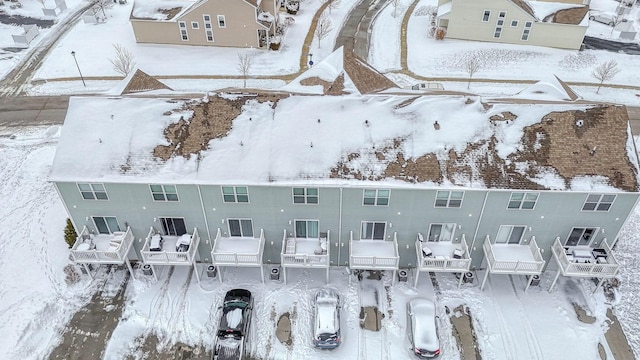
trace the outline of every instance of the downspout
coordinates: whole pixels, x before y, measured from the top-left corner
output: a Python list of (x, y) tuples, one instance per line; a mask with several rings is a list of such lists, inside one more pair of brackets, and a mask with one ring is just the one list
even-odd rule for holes
[(341, 257), (342, 237), (342, 219), (343, 197), (343, 189), (344, 188), (340, 187), (339, 211), (339, 220), (338, 241), (338, 266), (341, 266)]
[(64, 207), (68, 217), (72, 223), (76, 232), (77, 235), (79, 233), (78, 228), (75, 222), (68, 209), (66, 202), (62, 196), (61, 195), (60, 191), (56, 182), (53, 182), (55, 190), (56, 190), (58, 196), (62, 201)]
[(200, 185), (197, 185), (197, 187), (201, 204), (201, 207), (203, 212), (203, 216), (205, 221), (205, 225), (207, 230), (208, 241), (211, 248), (211, 250), (213, 250), (211, 242), (211, 236), (207, 217), (201, 192)]
[(483, 204), (476, 227), (471, 247), (471, 251), (474, 251), (475, 247), (475, 244), (479, 229), (479, 226), (482, 220), (483, 215), (490, 190), (487, 190), (485, 194), (485, 198), (483, 202)]

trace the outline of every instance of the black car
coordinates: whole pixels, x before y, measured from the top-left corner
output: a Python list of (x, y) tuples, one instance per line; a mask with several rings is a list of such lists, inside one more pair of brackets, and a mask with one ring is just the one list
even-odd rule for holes
[(243, 289), (234, 289), (227, 292), (224, 298), (222, 309), (222, 314), (219, 323), (216, 342), (214, 349), (213, 359), (220, 360), (235, 360), (242, 359), (248, 342), (253, 304), (253, 299), (250, 291)]

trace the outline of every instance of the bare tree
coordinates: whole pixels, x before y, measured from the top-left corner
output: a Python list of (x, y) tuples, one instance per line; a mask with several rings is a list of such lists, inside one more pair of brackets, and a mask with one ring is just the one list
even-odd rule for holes
[(596, 92), (598, 94), (601, 87), (604, 82), (613, 79), (621, 70), (618, 68), (616, 60), (611, 60), (600, 64), (592, 71), (591, 75), (595, 78), (600, 81)]
[(133, 55), (130, 51), (120, 44), (113, 44), (116, 53), (115, 58), (109, 59), (112, 64), (115, 71), (126, 77), (133, 69), (135, 67), (135, 63), (133, 60)]
[(320, 47), (321, 40), (328, 36), (329, 33), (333, 30), (332, 27), (332, 23), (329, 17), (326, 13), (323, 13), (318, 21), (317, 26), (316, 24), (315, 36), (318, 40), (318, 45), (319, 49)]
[(103, 15), (106, 19), (106, 12), (105, 10), (110, 8), (114, 6), (115, 2), (114, 4), (113, 0), (99, 0), (95, 3), (94, 7), (102, 11), (103, 13)]
[(470, 82), (474, 74), (480, 69), (481, 65), (481, 64), (477, 57), (472, 54), (469, 54), (467, 58), (464, 60), (463, 65), (466, 72), (469, 75), (467, 88), (468, 90), (470, 86)]
[(622, 15), (619, 15), (612, 17), (611, 27), (612, 26), (610, 35), (611, 34), (612, 34), (616, 27), (621, 23), (625, 21), (624, 17)]
[(245, 54), (238, 53), (238, 59), (237, 68), (241, 73), (243, 77), (243, 87), (246, 88), (246, 84), (247, 78), (251, 68), (253, 61), (253, 57), (248, 53), (243, 53)]
[(339, 7), (340, 5), (340, 0), (325, 0), (326, 4), (327, 2), (327, 7), (329, 11), (329, 14), (331, 14), (332, 9), (335, 9)]
[(400, 0), (391, 0), (391, 2), (394, 7), (394, 9), (392, 15), (395, 19), (396, 16), (396, 12), (398, 4), (399, 6)]

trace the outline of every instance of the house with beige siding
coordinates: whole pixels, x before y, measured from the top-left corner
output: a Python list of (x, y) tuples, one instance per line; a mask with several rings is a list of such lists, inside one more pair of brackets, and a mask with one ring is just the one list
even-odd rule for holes
[(268, 48), (270, 37), (275, 34), (278, 21), (278, 8), (276, 0), (199, 0), (195, 1), (167, 0), (137, 0), (134, 4), (130, 18), (136, 41), (140, 43), (150, 43), (184, 45), (239, 47)]
[(438, 27), (445, 29), (447, 38), (551, 47), (570, 49), (579, 49), (581, 45), (588, 26), (588, 6), (565, 2), (530, 1), (520, 0), (439, 0), (437, 18)]

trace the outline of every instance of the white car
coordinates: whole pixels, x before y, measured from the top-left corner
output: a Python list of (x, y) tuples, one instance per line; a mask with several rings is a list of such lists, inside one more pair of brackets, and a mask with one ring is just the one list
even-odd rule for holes
[(314, 307), (315, 311), (314, 322), (313, 342), (314, 346), (323, 349), (336, 349), (341, 343), (340, 320), (340, 299), (336, 290), (325, 288), (317, 291), (315, 298), (315, 303)]
[(436, 321), (435, 304), (430, 300), (423, 298), (417, 298), (407, 302), (407, 325), (409, 332), (409, 338), (414, 354), (422, 358), (437, 358), (440, 354), (440, 349)]
[[(616, 24), (616, 16), (612, 14), (594, 11), (591, 11), (589, 17), (590, 20), (602, 23), (607, 25), (612, 26)], [(625, 22), (627, 20), (622, 18), (621, 22)]]

